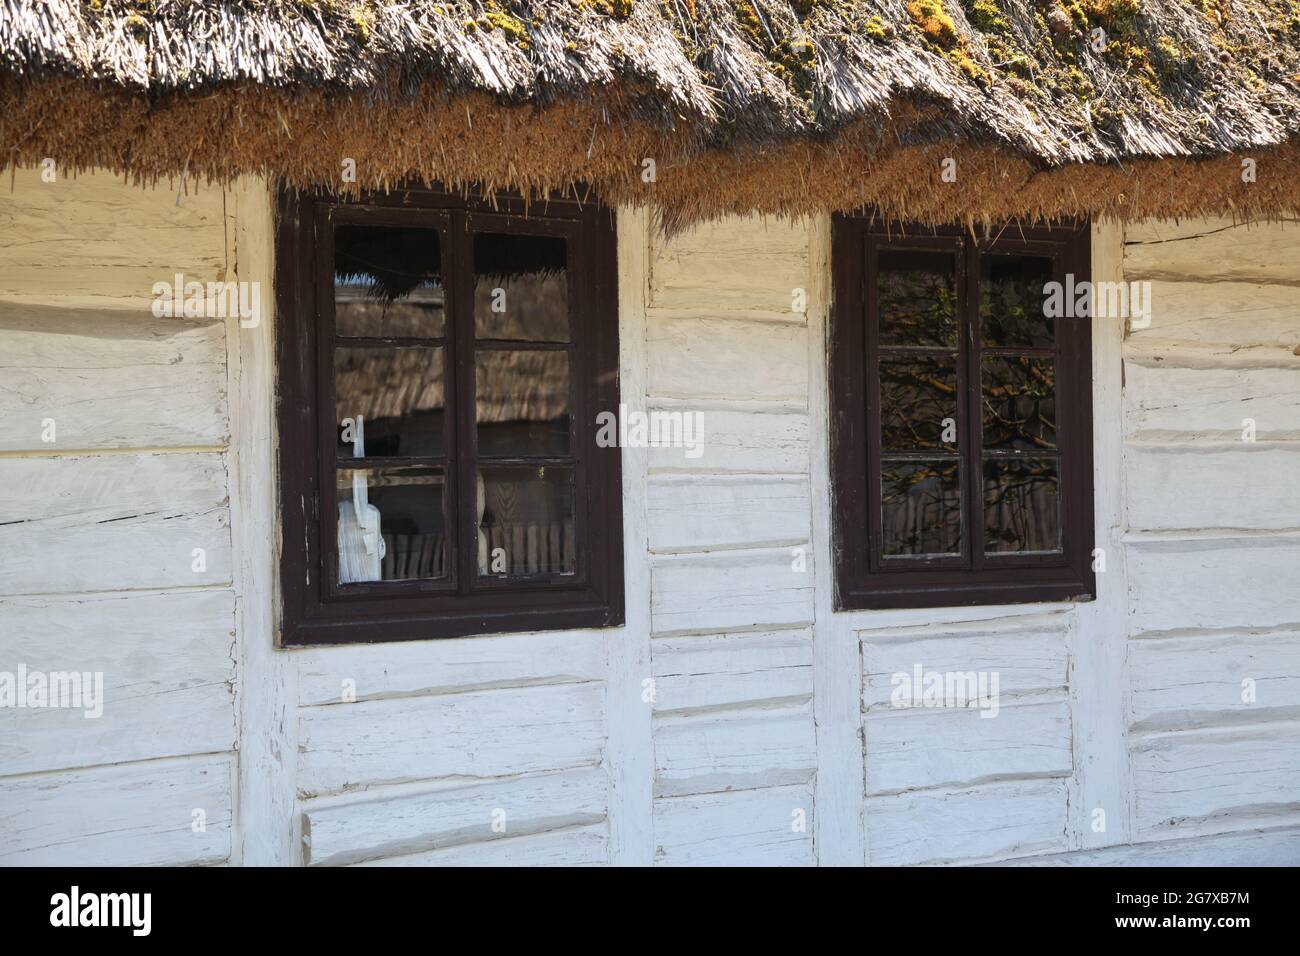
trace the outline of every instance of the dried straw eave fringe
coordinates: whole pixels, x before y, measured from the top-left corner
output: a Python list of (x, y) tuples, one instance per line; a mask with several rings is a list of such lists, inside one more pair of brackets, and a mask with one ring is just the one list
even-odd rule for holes
[[(725, 150), (708, 147), (686, 123), (666, 130), (654, 121), (630, 119), (616, 88), (599, 97), (561, 100), (545, 107), (503, 105), (487, 94), (451, 94), (428, 87), (409, 97), (252, 88), (215, 90), (203, 96), (163, 95), (151, 102), (119, 89), (81, 80), (51, 79), (0, 82), (0, 139), (12, 162), (27, 165), (54, 156), (64, 171), (102, 167), (136, 180), (227, 181), (242, 173), (265, 173), (294, 185), (340, 188), (343, 158), (356, 160), (357, 181), (352, 187), (393, 188), (410, 179), (506, 189), (560, 192), (577, 182), (589, 184), (604, 200), (653, 206), (669, 230), (719, 215), (756, 212), (783, 216), (871, 207), (883, 216), (929, 223), (1055, 220), (1085, 214), (1129, 218), (1230, 215), (1246, 218), (1293, 216), (1300, 212), (1300, 145), (1294, 142), (1233, 155), (1052, 166), (1005, 145), (960, 138), (949, 111), (938, 105), (891, 104), (889, 125), (862, 119), (831, 136)], [(957, 160), (958, 182), (940, 180), (941, 161), (947, 156)], [(1242, 157), (1256, 161), (1256, 182), (1242, 181)], [(655, 159), (655, 182), (642, 180), (645, 158)]]
[[(379, 90), (402, 98), (430, 83), (453, 93), (484, 92), (502, 103), (543, 105), (620, 88), (620, 119), (690, 129), (698, 141), (715, 148), (764, 146), (833, 133), (860, 120), (880, 120), (897, 100), (944, 106), (954, 131), (977, 140), (997, 142), (1048, 163), (1099, 162), (1144, 156), (1199, 156), (1281, 143), (1300, 130), (1300, 8), (1295, 0), (438, 0), (0, 0), (0, 68), (25, 77), (69, 75), (155, 96), (176, 91), (200, 94), (228, 84), (347, 92)], [(1106, 29), (1109, 43), (1099, 52), (1091, 43), (1094, 29)]]

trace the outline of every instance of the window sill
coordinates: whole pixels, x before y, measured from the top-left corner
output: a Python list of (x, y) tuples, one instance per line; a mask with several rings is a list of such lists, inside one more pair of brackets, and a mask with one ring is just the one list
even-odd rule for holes
[(1031, 584), (973, 584), (967, 587), (915, 585), (903, 588), (884, 586), (864, 586), (842, 589), (836, 594), (835, 607), (836, 612), (862, 610), (898, 610), (928, 608), (990, 606), (1036, 603), (1077, 603), (1095, 601), (1095, 579), (1081, 579)]
[(607, 604), (574, 604), (544, 609), (489, 612), (468, 608), (440, 613), (394, 615), (388, 618), (367, 616), (365, 620), (348, 619), (299, 621), (295, 626), (282, 628), (278, 644), (283, 647), (298, 647), (366, 643), (384, 643), (452, 638), (485, 635), (616, 627), (624, 624), (624, 608)]

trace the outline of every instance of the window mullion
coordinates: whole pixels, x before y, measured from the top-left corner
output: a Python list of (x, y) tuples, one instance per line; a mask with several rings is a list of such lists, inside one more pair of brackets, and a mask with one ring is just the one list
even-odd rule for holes
[(315, 307), (312, 324), (315, 339), (316, 383), (315, 448), (317, 484), (313, 501), (313, 522), (318, 530), (319, 586), (326, 595), (338, 579), (339, 557), (336, 545), (337, 531), (336, 491), (338, 472), (334, 440), (335, 433), (336, 386), (333, 367), (335, 318), (334, 287), (334, 221), (328, 206), (318, 206), (313, 211), (313, 234), (311, 272)]
[(975, 569), (983, 565), (984, 533), (982, 515), (982, 487), (979, 304), (980, 278), (978, 245), (974, 239), (967, 237), (963, 238), (961, 315), (960, 350), (959, 363), (962, 370), (964, 388), (962, 405), (963, 423), (961, 456), (962, 485), (965, 526), (963, 538), (968, 568)]
[(580, 431), (593, 427), (596, 400), (594, 392), (595, 378), (582, 360), (586, 356), (579, 352), (579, 343), (590, 349), (591, 341), (587, 320), (590, 303), (581, 290), (587, 271), (587, 248), (582, 234), (571, 234), (566, 237), (569, 258), (567, 272), (570, 333), (567, 353), (570, 373), (569, 389), (570, 417), (569, 455), (574, 460), (569, 472), (572, 491), (574, 536), (577, 543), (577, 555), (573, 567), (575, 573), (585, 578), (589, 573), (591, 558), (590, 553), (589, 469), (593, 467)]
[(450, 245), (452, 253), (450, 276), (451, 307), (449, 311), (450, 365), (454, 367), (454, 392), (452, 416), (455, 439), (451, 463), (457, 477), (453, 505), (455, 509), (457, 592), (465, 595), (472, 590), (477, 574), (477, 494), (475, 448), (474, 315), (472, 243), (466, 213), (456, 210), (452, 215)]
[(863, 348), (856, 360), (863, 371), (862, 405), (865, 425), (862, 433), (867, 447), (862, 460), (865, 467), (864, 477), (867, 488), (866, 532), (868, 546), (866, 568), (873, 572), (879, 571), (884, 551), (882, 509), (883, 492), (881, 474), (883, 445), (881, 431), (879, 369), (879, 348), (878, 241), (864, 241), (861, 248), (855, 251), (865, 274), (860, 289), (864, 334)]

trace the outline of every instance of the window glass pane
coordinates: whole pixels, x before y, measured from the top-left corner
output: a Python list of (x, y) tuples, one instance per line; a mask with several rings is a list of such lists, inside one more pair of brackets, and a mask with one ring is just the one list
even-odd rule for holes
[(1053, 265), (1051, 258), (1026, 255), (981, 255), (981, 342), (986, 347), (1052, 347), (1054, 343), (1054, 321), (1044, 315), (1044, 284), (1052, 280)]
[(479, 528), (478, 535), (480, 576), (511, 577), (539, 574), (573, 574), (577, 568), (574, 516), (573, 471), (568, 467), (534, 467), (486, 466), (479, 470), (477, 494)]
[(953, 253), (937, 251), (902, 250), (881, 250), (878, 254), (878, 282), (879, 342), (882, 346), (938, 346), (955, 348), (957, 344), (957, 328), (956, 259)]
[(951, 460), (886, 460), (881, 467), (882, 495), (882, 552), (885, 557), (959, 555), (962, 550), (962, 512), (958, 462)]
[(569, 342), (568, 288), (566, 241), (561, 237), (481, 233), (474, 236), (475, 291), (474, 296), (475, 334), (478, 338), (560, 342)]
[(1030, 451), (1056, 448), (1056, 425), (1054, 360), (1020, 357), (985, 357), (982, 361), (982, 411), (983, 445), (984, 449), (1012, 449)]
[(476, 355), (476, 413), (479, 456), (498, 457), (562, 456), (569, 452), (570, 417), (568, 353), (560, 351), (524, 350), (481, 350)]
[(957, 361), (955, 356), (942, 355), (904, 358), (885, 357), (879, 363), (882, 448), (887, 451), (934, 449), (956, 450), (957, 446)]
[(345, 336), (439, 337), (444, 334), (445, 322), (440, 255), (440, 238), (437, 229), (339, 224), (334, 229), (335, 334)]
[(984, 503), (985, 551), (990, 554), (1002, 553), (1055, 552), (1061, 549), (1059, 502), (1059, 462), (1053, 458), (998, 457), (984, 459)]
[(433, 457), (442, 455), (445, 405), (442, 348), (339, 347), (334, 352), (336, 404), (337, 452), (339, 459), (357, 458), (363, 450), (366, 457)]
[(430, 467), (401, 467), (377, 469), (339, 469), (337, 483), (337, 544), (339, 583), (442, 578), (448, 577), (447, 521), (445, 511), (445, 485), (443, 469)]

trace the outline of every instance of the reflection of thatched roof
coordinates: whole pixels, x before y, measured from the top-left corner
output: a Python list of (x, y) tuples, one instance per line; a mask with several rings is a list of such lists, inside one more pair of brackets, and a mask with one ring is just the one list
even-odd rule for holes
[(362, 282), (346, 285), (336, 284), (334, 292), (337, 335), (352, 336), (434, 337), (444, 334), (443, 289), (424, 286), (413, 290), (398, 301), (388, 301), (381, 286), (364, 276)]
[[(409, 412), (426, 412), (444, 409), (444, 378), (441, 363), (430, 364), (428, 351), (411, 349), (369, 349), (349, 351), (340, 356), (336, 373), (339, 393), (354, 399), (344, 411), (347, 417), (359, 414), (371, 422)], [(566, 356), (563, 352), (543, 351), (496, 352), (500, 377), (487, 377), (477, 406), (479, 422), (549, 421), (568, 411), (568, 386)]]
[[(592, 183), (606, 198), (648, 200), (677, 221), (730, 209), (798, 211), (873, 203), (888, 212), (925, 218), (1114, 211), (1130, 214), (1207, 211), (1282, 212), (1300, 207), (1300, 149), (1287, 143), (1300, 129), (1300, 11), (1294, 0), (480, 0), (153, 0), (0, 0), (0, 149), (28, 163), (53, 155), (66, 166), (98, 164), (146, 175), (272, 170), (300, 183), (338, 184), (342, 157), (354, 158), (361, 184), (386, 184), (408, 176), (519, 187)], [(945, 155), (959, 159), (957, 184), (940, 183), (937, 164)], [(1258, 160), (1258, 182), (1245, 183), (1233, 152)], [(646, 157), (657, 163), (655, 183), (641, 181)], [(1090, 45), (1096, 29), (1107, 31), (1105, 50)]]
[[(343, 417), (363, 415), (369, 423), (410, 412), (428, 412), (445, 409), (443, 362), (431, 360), (430, 348), (350, 348), (336, 355), (336, 390), (350, 399), (349, 407), (341, 410)], [(477, 375), (478, 421), (493, 423), (552, 420), (568, 411), (567, 353), (554, 351), (482, 350), (477, 353), (479, 362), (488, 362), (493, 373)], [(480, 338), (563, 338), (565, 301), (563, 276), (522, 275), (511, 279), (510, 289), (515, 301), (506, 313), (491, 313), (489, 306), (491, 289), (486, 282), (476, 290), (475, 311)], [(374, 334), (379, 316), (384, 316), (384, 335), (428, 334), (428, 330), (404, 321), (404, 302), (387, 305), (360, 297), (352, 289), (335, 310), (341, 316), (366, 317), (369, 327), (354, 318), (352, 332)]]
[[(385, 226), (381, 227), (340, 224), (334, 230), (335, 280), (363, 281), (376, 296), (390, 300), (405, 296), (418, 286), (437, 285), (441, 272), (441, 249), (436, 234), (427, 228)], [(563, 240), (550, 236), (518, 235), (484, 232), (476, 235), (473, 244), (473, 268), (479, 279), (494, 278), (502, 280), (525, 274), (556, 275), (567, 268), (567, 246)]]
[(429, 350), (399, 349), (355, 349), (340, 352), (335, 359), (336, 390), (341, 404), (339, 411), (342, 417), (362, 416), (369, 422), (414, 412), (425, 412), (444, 409), (445, 405), (443, 368), (436, 360), (431, 362)]

